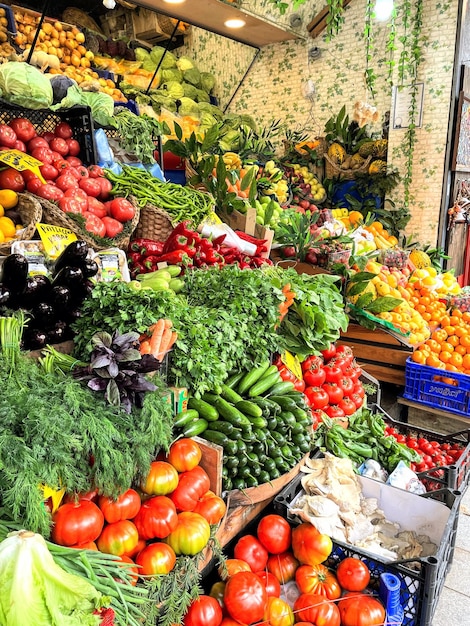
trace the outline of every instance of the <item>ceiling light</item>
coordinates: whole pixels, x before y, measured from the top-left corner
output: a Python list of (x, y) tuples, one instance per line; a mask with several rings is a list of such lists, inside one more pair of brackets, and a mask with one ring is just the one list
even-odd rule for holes
[(377, 21), (385, 21), (390, 18), (394, 8), (394, 4), (393, 0), (376, 0), (376, 3), (374, 11)]
[(169, 4), (180, 4), (186, 1), (184, 0), (162, 0), (165, 2)]
[(238, 28), (242, 28), (246, 23), (244, 20), (236, 18), (237, 19), (230, 19), (225, 21), (224, 23), (227, 28), (234, 28), (234, 29)]

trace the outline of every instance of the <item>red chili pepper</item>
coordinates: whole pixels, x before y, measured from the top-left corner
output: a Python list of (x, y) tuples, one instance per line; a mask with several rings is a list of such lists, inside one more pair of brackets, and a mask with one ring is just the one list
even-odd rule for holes
[(138, 252), (131, 252), (127, 254), (128, 258), (128, 263), (131, 264), (137, 263), (141, 262), (142, 258), (142, 255)]
[(148, 272), (147, 268), (145, 268), (143, 264), (139, 262), (138, 263), (134, 263), (134, 264), (130, 270), (132, 276), (136, 276), (139, 274), (144, 274)]
[(199, 249), (205, 252), (213, 251), (213, 246), (212, 242), (208, 239), (204, 238), (202, 238), (199, 244)]
[(220, 245), (224, 242), (226, 238), (226, 234), (222, 234), (217, 237), (215, 237), (212, 241), (213, 246)]
[(198, 251), (197, 251), (195, 256), (194, 259), (194, 263), (196, 267), (201, 267), (203, 264), (206, 265), (206, 253), (201, 250), (200, 250)]
[(248, 269), (250, 268), (250, 264), (243, 261), (240, 261), (239, 264), (240, 269)]
[(189, 258), (185, 251), (181, 249), (175, 250), (162, 255), (158, 258), (158, 262), (166, 262), (171, 265), (174, 264), (178, 264), (183, 262)]
[(251, 265), (255, 267), (260, 267), (266, 263), (266, 259), (263, 258), (258, 256), (254, 256), (256, 257), (252, 257), (251, 261)]
[(186, 245), (193, 243), (194, 239), (194, 232), (188, 229), (189, 221), (183, 221), (177, 225), (167, 239), (163, 247), (163, 253), (171, 252), (178, 248), (178, 238), (182, 236), (186, 237)]
[(141, 249), (141, 253), (144, 257), (148, 257), (154, 255), (159, 255), (163, 253), (164, 243), (155, 241), (150, 241)]
[(152, 255), (146, 257), (142, 259), (142, 263), (149, 271), (155, 265), (156, 265), (160, 262), (161, 256), (162, 255)]

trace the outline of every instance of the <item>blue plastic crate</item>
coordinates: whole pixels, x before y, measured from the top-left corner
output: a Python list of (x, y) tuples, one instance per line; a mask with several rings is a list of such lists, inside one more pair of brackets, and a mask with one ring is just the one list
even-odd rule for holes
[(0, 3), (0, 8), (2, 8), (5, 10), (7, 21), (7, 29), (10, 34), (15, 35), (17, 34), (16, 22), (15, 20), (13, 11), (11, 7), (7, 5), (1, 4)]
[[(425, 365), (416, 364), (409, 357), (406, 362), (405, 377), (405, 390), (403, 396), (407, 399), (435, 408), (440, 409), (466, 417), (470, 419), (470, 376), (463, 374), (445, 371)], [(453, 380), (455, 384), (449, 384), (440, 380), (444, 377)]]

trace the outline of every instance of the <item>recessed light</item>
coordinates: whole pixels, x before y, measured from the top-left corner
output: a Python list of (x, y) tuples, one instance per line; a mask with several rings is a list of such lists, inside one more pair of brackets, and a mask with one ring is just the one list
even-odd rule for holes
[(235, 28), (233, 29), (242, 28), (247, 23), (242, 19), (234, 18), (236, 19), (230, 19), (225, 21), (224, 23), (227, 28)]
[(186, 1), (187, 0), (162, 0), (165, 2), (169, 4), (180, 4)]

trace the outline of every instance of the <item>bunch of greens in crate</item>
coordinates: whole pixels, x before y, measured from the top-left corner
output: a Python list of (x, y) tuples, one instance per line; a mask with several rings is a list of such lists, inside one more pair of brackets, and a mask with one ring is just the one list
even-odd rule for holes
[(318, 236), (313, 232), (315, 224), (317, 223), (320, 213), (317, 211), (306, 211), (302, 213), (292, 209), (287, 209), (283, 212), (283, 216), (277, 226), (275, 235), (277, 243), (287, 246), (293, 246), (295, 249), (295, 256), (296, 260), (303, 262), (310, 250), (318, 240)]
[[(203, 138), (199, 136), (193, 131), (189, 136), (183, 139), (183, 129), (175, 122), (174, 129), (177, 139), (168, 139), (164, 144), (164, 152), (171, 152), (177, 156), (186, 160), (197, 170), (199, 161), (202, 156), (210, 154), (220, 154), (224, 151), (219, 146), (221, 123), (215, 125), (208, 129)], [(193, 183), (192, 179), (188, 182)]]
[(168, 135), (170, 130), (165, 122), (161, 123), (156, 119), (145, 114), (136, 115), (126, 108), (124, 108), (110, 118), (110, 125), (114, 127), (118, 130), (120, 137), (120, 144), (123, 149), (136, 155), (142, 164), (155, 164), (154, 153), (156, 149), (155, 140), (163, 135)]

